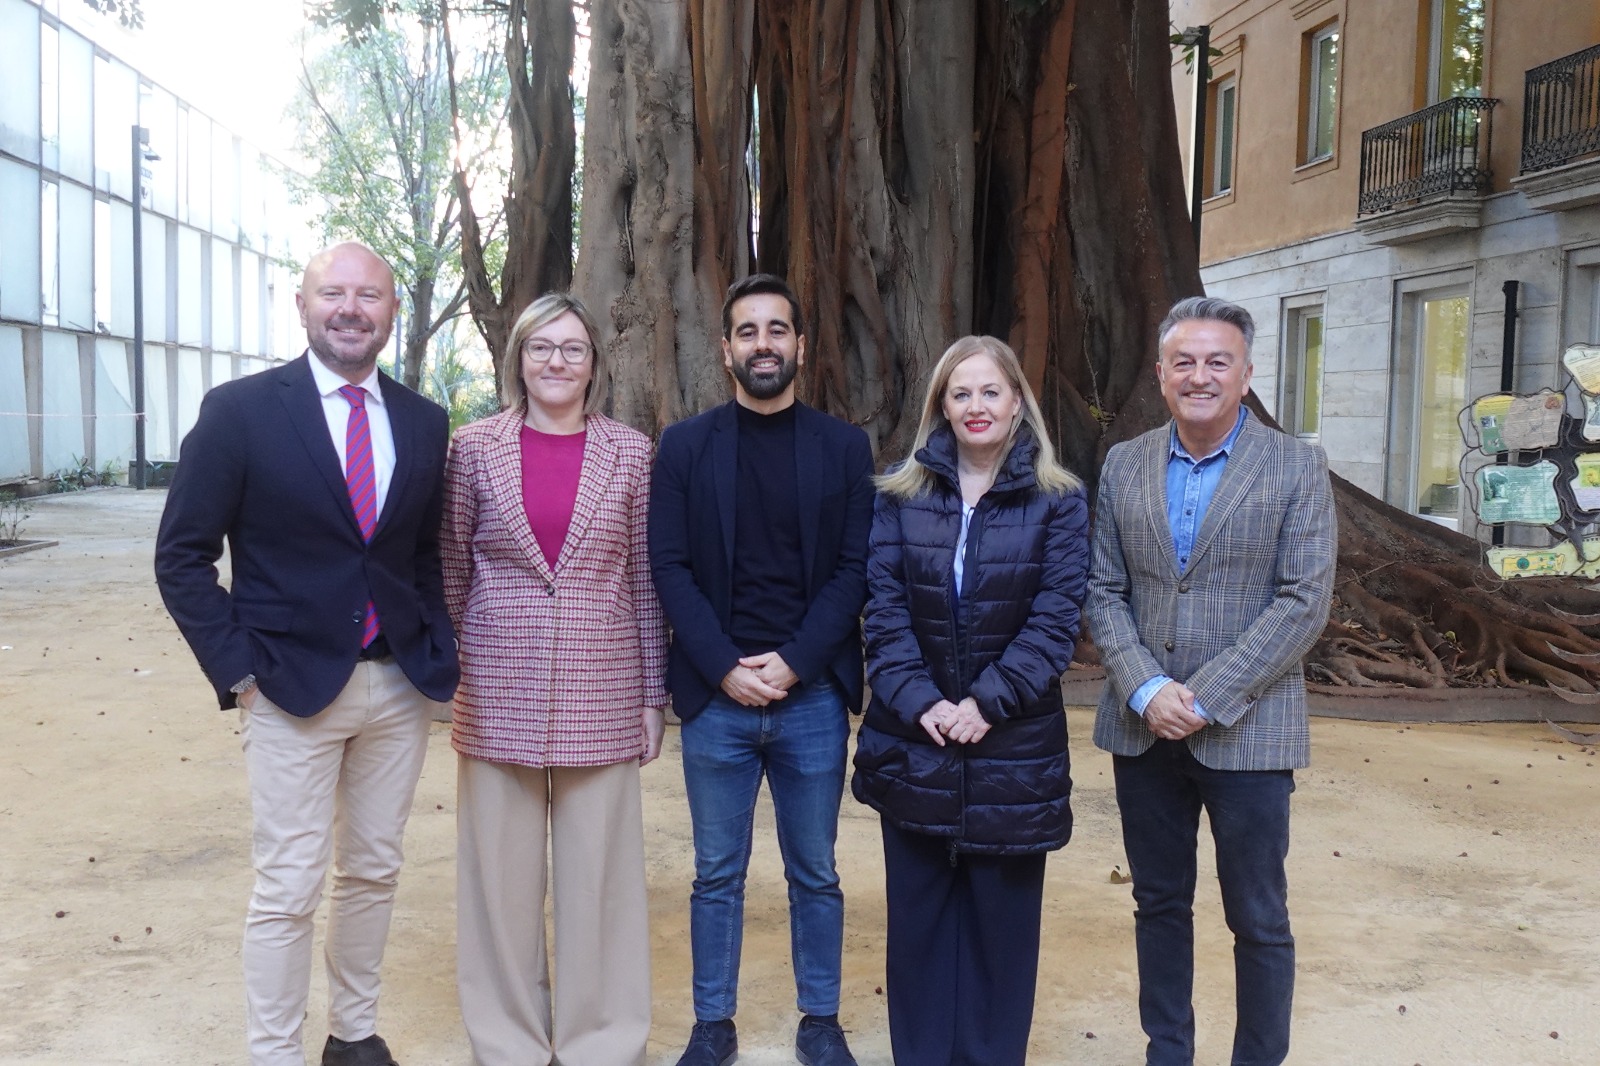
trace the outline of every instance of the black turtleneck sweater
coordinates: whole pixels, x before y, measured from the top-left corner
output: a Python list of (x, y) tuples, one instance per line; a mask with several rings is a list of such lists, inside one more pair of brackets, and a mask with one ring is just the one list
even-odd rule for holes
[(774, 651), (790, 641), (804, 619), (807, 603), (797, 501), (796, 408), (792, 405), (770, 416), (737, 406), (737, 471), (731, 607), (730, 637), (745, 655)]

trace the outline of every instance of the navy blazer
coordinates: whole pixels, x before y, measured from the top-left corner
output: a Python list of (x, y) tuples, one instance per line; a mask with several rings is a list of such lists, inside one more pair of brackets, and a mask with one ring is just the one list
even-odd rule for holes
[[(666, 678), (676, 714), (686, 720), (702, 711), (742, 654), (730, 637), (738, 434), (735, 402), (729, 402), (667, 428), (660, 438), (652, 479), (649, 544), (655, 588), (673, 630)], [(776, 650), (804, 684), (831, 676), (845, 692), (849, 709), (859, 714), (863, 688), (860, 615), (866, 596), (865, 564), (873, 501), (871, 448), (866, 434), (859, 428), (797, 402), (796, 407), (796, 450), (799, 528), (808, 599), (804, 621), (788, 643)]]
[[(394, 658), (417, 689), (437, 702), (451, 698), (458, 680), (454, 635), (444, 602), (438, 545), (449, 418), (439, 406), (382, 375), (379, 382), (395, 440), (396, 465), (371, 543), (363, 541), (306, 355), (290, 363), (220, 385), (205, 395), (195, 427), (186, 436), (157, 537), (155, 570), (163, 600), (226, 709), (237, 702), (229, 688), (251, 673), (272, 703), (295, 716), (309, 717), (329, 706), (350, 679), (361, 648), (365, 605), (370, 595)], [(232, 563), (231, 590), (220, 585), (216, 566), (226, 540)]]

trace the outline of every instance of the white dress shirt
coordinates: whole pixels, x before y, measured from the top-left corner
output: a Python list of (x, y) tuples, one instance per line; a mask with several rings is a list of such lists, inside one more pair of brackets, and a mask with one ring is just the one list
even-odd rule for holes
[[(367, 394), (365, 401), (373, 455), (378, 515), (381, 515), (396, 464), (396, 454), (392, 429), (379, 382), (379, 374), (375, 366), (368, 377), (358, 384)], [(314, 352), (307, 351), (307, 356), (316, 387), (321, 397), (324, 415), (337, 454), (341, 472), (345, 471), (347, 427), (352, 406), (338, 390), (351, 383), (327, 367)]]

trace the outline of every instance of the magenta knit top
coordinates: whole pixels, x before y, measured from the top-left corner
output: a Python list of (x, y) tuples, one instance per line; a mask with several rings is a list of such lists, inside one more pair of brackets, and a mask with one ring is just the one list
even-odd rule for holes
[(541, 432), (524, 425), (520, 434), (523, 504), (531, 529), (550, 568), (554, 573), (565, 540), (575, 505), (587, 432), (559, 435)]

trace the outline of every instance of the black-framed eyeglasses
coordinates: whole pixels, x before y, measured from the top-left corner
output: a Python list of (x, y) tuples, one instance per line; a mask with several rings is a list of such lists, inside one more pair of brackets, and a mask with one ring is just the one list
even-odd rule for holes
[(522, 355), (532, 361), (542, 363), (548, 361), (558, 353), (563, 361), (570, 365), (578, 365), (587, 360), (593, 350), (593, 346), (583, 341), (570, 341), (557, 346), (546, 340), (534, 338), (524, 341), (521, 347)]

